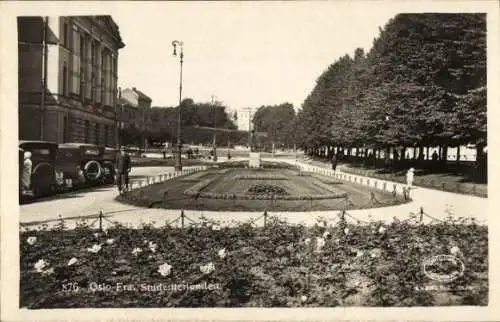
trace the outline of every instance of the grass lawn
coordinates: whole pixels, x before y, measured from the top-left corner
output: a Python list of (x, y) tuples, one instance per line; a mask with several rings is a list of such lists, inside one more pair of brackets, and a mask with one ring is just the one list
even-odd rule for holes
[[(381, 207), (399, 204), (404, 202), (403, 197), (391, 195), (393, 193), (374, 190), (354, 183), (334, 181), (330, 178), (312, 174), (299, 174), (297, 170), (285, 169), (260, 169), (256, 170), (240, 168), (236, 169), (208, 169), (205, 175), (194, 174), (151, 185), (131, 191), (117, 197), (122, 202), (144, 207), (175, 209), (204, 210), (231, 211), (262, 211), (266, 209), (274, 211), (304, 211), (327, 210), (358, 209)], [(250, 196), (248, 190), (254, 184), (260, 184), (277, 187), (286, 191), (286, 196), (276, 198), (272, 200), (265, 194)], [(376, 199), (372, 200), (372, 191)], [(196, 191), (201, 192), (198, 197)]]
[[(434, 173), (416, 168), (415, 173), (414, 185), (419, 186), (446, 191), (473, 195), (481, 197), (488, 197), (487, 183), (480, 183), (468, 182), (466, 177), (463, 175), (444, 172), (438, 173)], [(406, 183), (406, 173), (407, 169), (400, 170), (384, 168), (375, 168), (353, 163), (342, 163), (337, 166), (337, 169), (347, 173), (350, 173), (402, 183)], [(330, 166), (330, 163), (324, 159), (319, 158), (315, 158), (309, 162), (317, 165)]]

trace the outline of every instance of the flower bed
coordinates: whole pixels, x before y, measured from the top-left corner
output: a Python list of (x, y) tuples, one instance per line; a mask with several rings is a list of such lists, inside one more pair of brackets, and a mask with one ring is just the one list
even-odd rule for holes
[(253, 194), (274, 195), (288, 195), (288, 193), (283, 187), (271, 184), (263, 183), (252, 184), (248, 189), (246, 193)]
[(283, 176), (276, 175), (270, 174), (266, 175), (262, 174), (257, 174), (255, 175), (238, 175), (233, 178), (236, 180), (289, 180), (287, 177)]
[[(488, 305), (488, 228), (464, 220), (428, 225), (414, 225), (408, 220), (385, 225), (375, 222), (362, 226), (349, 224), (342, 220), (333, 228), (321, 222), (313, 227), (286, 224), (271, 218), (266, 226), (258, 228), (246, 223), (230, 229), (207, 221), (188, 228), (180, 229), (170, 227), (130, 229), (117, 225), (102, 233), (84, 226), (66, 232), (60, 229), (20, 232), (20, 306), (29, 308), (128, 307), (282, 307), (387, 306), (482, 305)], [(463, 274), (451, 282), (439, 283), (429, 278), (422, 265), (425, 261), (437, 255), (450, 255), (464, 264)], [(446, 274), (446, 267), (434, 270), (438, 274)]]
[[(297, 167), (293, 165), (283, 162), (282, 162), (261, 161), (261, 168), (258, 168), (252, 169), (255, 170), (262, 169), (262, 168), (267, 169), (296, 169)], [(249, 168), (249, 162), (247, 161), (225, 161), (227, 162), (222, 162), (217, 164), (217, 167), (222, 168)]]

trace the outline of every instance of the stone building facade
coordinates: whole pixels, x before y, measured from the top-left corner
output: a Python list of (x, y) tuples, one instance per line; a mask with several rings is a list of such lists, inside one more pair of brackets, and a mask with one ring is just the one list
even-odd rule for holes
[(108, 146), (115, 146), (118, 137), (116, 114), (117, 90), (118, 51), (125, 46), (121, 39), (118, 27), (110, 16), (72, 16), (68, 17), (18, 17), (19, 113), (19, 140), (44, 140), (58, 143), (67, 142), (82, 142)]
[(141, 91), (134, 87), (125, 89), (121, 93), (117, 113), (117, 117), (119, 121), (120, 127), (122, 130), (133, 129), (140, 137), (140, 146), (147, 149), (146, 134), (152, 125), (151, 118), (151, 109), (152, 99)]

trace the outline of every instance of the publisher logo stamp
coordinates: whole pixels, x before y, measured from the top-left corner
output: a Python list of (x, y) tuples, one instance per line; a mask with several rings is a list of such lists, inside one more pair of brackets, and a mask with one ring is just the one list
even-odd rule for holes
[(454, 256), (450, 255), (438, 255), (426, 259), (422, 265), (424, 274), (429, 278), (436, 281), (443, 282), (450, 282), (458, 278), (463, 275), (465, 268), (464, 263), (458, 258)]

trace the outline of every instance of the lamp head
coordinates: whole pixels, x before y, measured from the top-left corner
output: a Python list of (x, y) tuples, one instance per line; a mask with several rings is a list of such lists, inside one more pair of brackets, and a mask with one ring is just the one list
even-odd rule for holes
[[(177, 45), (180, 45), (182, 48), (183, 43), (181, 41), (175, 40), (171, 42), (173, 43), (172, 44), (174, 48), (173, 55), (173, 56), (177, 56), (177, 50), (176, 52)], [(181, 56), (182, 54), (182, 49), (181, 51)]]

